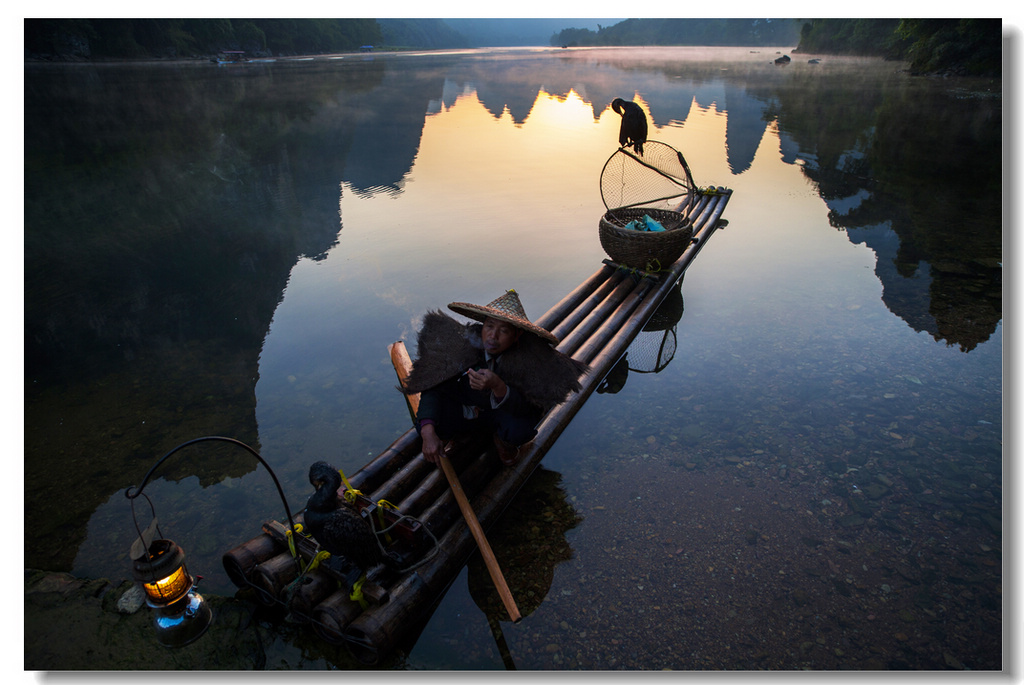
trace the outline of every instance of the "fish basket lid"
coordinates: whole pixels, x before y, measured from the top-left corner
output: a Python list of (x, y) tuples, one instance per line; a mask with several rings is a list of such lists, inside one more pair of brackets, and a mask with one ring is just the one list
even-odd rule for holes
[(648, 139), (642, 155), (626, 147), (619, 148), (606, 162), (601, 172), (600, 185), (602, 200), (608, 210), (637, 207), (668, 210), (684, 213), (696, 203), (698, 193), (689, 168), (682, 154), (667, 144)]

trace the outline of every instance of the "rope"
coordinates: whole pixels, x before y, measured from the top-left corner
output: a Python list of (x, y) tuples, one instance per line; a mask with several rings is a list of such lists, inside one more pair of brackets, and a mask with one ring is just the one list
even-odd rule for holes
[(348, 502), (354, 502), (357, 496), (362, 495), (361, 491), (352, 487), (343, 470), (339, 468), (338, 470), (344, 484), (345, 488), (343, 495)]
[[(369, 650), (376, 651), (376, 646), (368, 640), (364, 638), (358, 638), (341, 633), (338, 634), (341, 640), (347, 642), (358, 645)], [(315, 624), (330, 632), (334, 633), (334, 626), (328, 625), (309, 616), (308, 620), (310, 624)], [(276, 597), (271, 598), (274, 603), (285, 609), (290, 609), (289, 604)], [(247, 586), (255, 590), (262, 592), (262, 588), (252, 583), (246, 578), (244, 580)]]
[[(378, 508), (377, 513), (378, 521), (381, 526), (385, 526), (384, 509), (387, 508), (393, 511), (398, 512), (397, 506), (387, 500), (382, 498), (377, 502)], [(385, 532), (385, 539), (388, 544), (392, 544), (392, 539), (389, 533)]]
[(438, 540), (431, 530), (417, 519), (409, 515), (401, 514), (396, 521), (388, 526), (378, 529), (371, 518), (371, 526), (377, 540), (378, 546), (384, 556), (387, 557), (387, 551), (380, 542), (381, 535), (387, 536), (390, 531), (404, 521), (408, 520), (416, 523), (420, 523), (421, 527), (433, 541), (433, 545), (429, 552), (426, 553), (423, 558), (408, 567), (395, 569), (399, 573), (406, 573), (417, 568), (431, 559), (437, 554), (440, 545)]
[(654, 269), (642, 269), (635, 267), (629, 267), (609, 259), (603, 260), (603, 263), (613, 266), (617, 269), (625, 272), (632, 278), (635, 283), (639, 283), (644, 278), (658, 278), (657, 274), (663, 270), (659, 262), (656, 258), (646, 265), (647, 267), (656, 266)]
[(353, 585), (352, 590), (349, 596), (351, 600), (359, 602), (361, 608), (365, 610), (368, 606), (368, 602), (363, 595), (362, 588), (363, 585), (366, 580), (365, 572)]

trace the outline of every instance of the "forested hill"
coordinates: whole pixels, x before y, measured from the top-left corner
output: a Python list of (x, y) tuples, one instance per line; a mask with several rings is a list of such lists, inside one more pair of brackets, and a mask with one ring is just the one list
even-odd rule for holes
[(998, 19), (816, 19), (807, 21), (802, 27), (798, 51), (806, 53), (872, 55), (908, 61), (911, 72), (918, 73), (987, 76), (1001, 75), (1002, 45), (1002, 21)]
[(565, 29), (551, 38), (551, 45), (578, 46), (685, 45), (708, 46), (795, 46), (799, 38), (802, 20), (788, 19), (734, 19), (630, 19), (608, 26), (602, 26), (596, 31), (574, 28)]
[(993, 76), (1001, 73), (1002, 23), (999, 19), (645, 19), (614, 20), (588, 19), (73, 19), (25, 19), (25, 58), (30, 60), (179, 59), (203, 58), (225, 50), (243, 50), (253, 56), (311, 55), (355, 51), (366, 44), (385, 49), (433, 49), (547, 44), (561, 46), (696, 45), (717, 46), (792, 46), (801, 53), (874, 55), (908, 61), (913, 72)]

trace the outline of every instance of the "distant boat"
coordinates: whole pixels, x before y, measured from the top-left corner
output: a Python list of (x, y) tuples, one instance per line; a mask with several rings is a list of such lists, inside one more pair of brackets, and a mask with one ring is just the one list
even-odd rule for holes
[(245, 52), (240, 50), (222, 50), (219, 54), (213, 61), (219, 64), (224, 64), (243, 63), (248, 61), (245, 57)]

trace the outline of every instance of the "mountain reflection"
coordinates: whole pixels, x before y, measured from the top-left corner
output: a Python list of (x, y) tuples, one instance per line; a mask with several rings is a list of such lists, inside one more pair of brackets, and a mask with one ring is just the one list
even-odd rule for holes
[[(153, 456), (200, 433), (227, 433), (259, 447), (255, 394), (262, 348), (297, 261), (322, 258), (351, 228), (382, 229), (373, 217), (351, 221), (342, 194), (401, 197), (414, 166), (473, 177), (495, 174), (476, 194), (547, 191), (563, 199), (584, 185), (597, 192), (597, 160), (613, 152), (617, 119), (607, 108), (615, 97), (635, 98), (650, 115), (652, 139), (684, 127), (694, 107), (725, 118), (725, 137), (700, 142), (722, 148), (733, 176), (745, 174), (770, 126), (777, 126), (783, 163), (799, 164), (831, 211), (831, 224), (874, 251), (888, 309), (914, 327), (967, 352), (992, 335), (1001, 320), (1000, 99), (966, 94), (960, 98), (875, 72), (861, 85), (857, 64), (822, 72), (764, 66), (772, 56), (741, 54), (726, 62), (700, 58), (694, 51), (591, 51), (528, 54), (401, 56), (388, 59), (267, 65), (231, 71), (196, 65), (25, 65), (25, 278), (26, 484), (27, 515), (54, 492), (81, 492), (56, 521), (41, 522), (36, 534), (66, 555), (75, 553), (78, 524), (137, 471), (140, 455)], [(427, 125), (466, 116), (465, 126), (452, 127), (440, 144), (473, 157), (460, 168), (447, 170), (441, 158), (422, 159)], [(250, 459), (171, 465), (166, 477), (177, 480), (198, 472), (202, 486), (255, 469)], [(53, 431), (51, 401), (93, 407), (106, 424), (100, 432), (85, 418), (78, 431)], [(522, 138), (502, 134), (501, 145), (519, 146), (521, 168), (493, 170), (499, 138), (487, 124), (507, 118)], [(62, 465), (68, 459), (90, 460), (95, 473), (116, 474), (107, 485), (79, 488), (76, 474)], [(535, 149), (556, 144), (567, 150), (550, 168), (527, 165)], [(507, 189), (498, 171), (509, 177), (536, 174), (535, 185)], [(603, 126), (600, 148), (582, 150), (590, 126)], [(42, 563), (49, 551), (28, 550), (27, 565)], [(465, 198), (446, 197), (446, 210)]]

